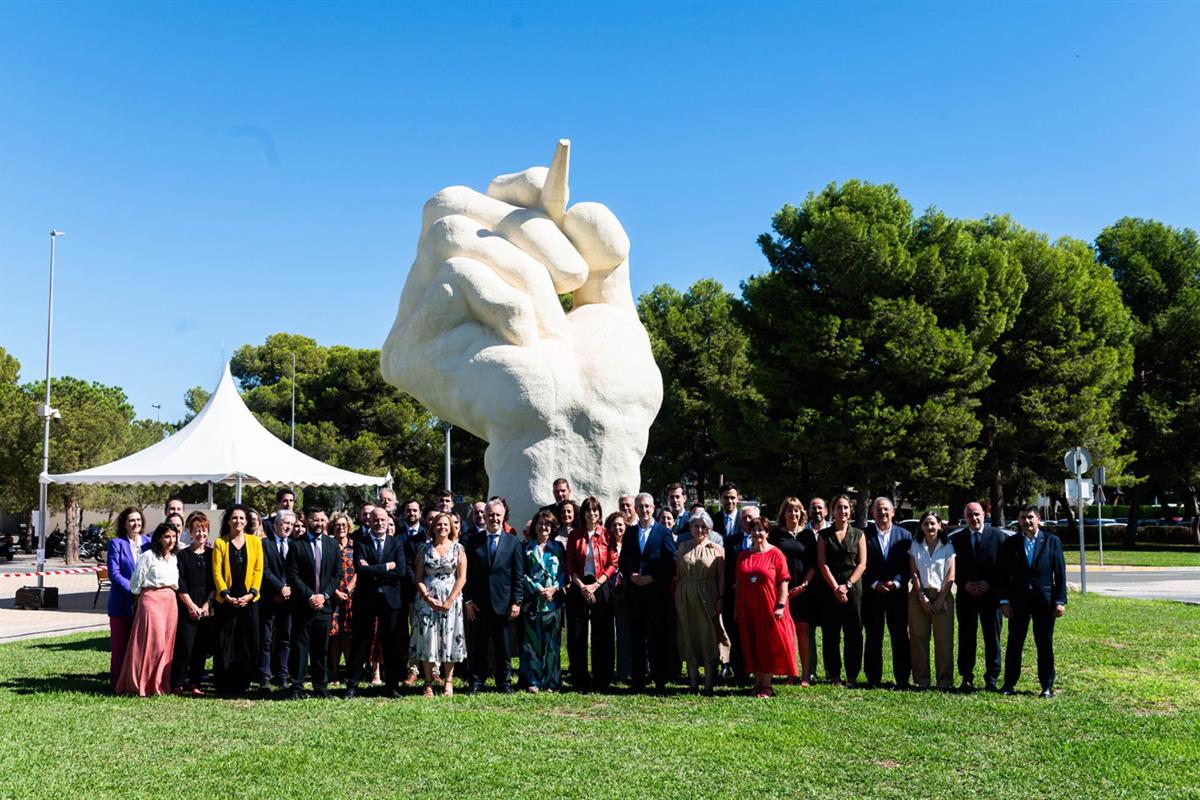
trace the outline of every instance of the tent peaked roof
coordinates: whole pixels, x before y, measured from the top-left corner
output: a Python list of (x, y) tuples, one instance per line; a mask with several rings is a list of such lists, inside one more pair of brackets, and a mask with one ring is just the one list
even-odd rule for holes
[(378, 477), (356, 473), (326, 464), (296, 450), (266, 430), (247, 407), (235, 387), (227, 362), (218, 386), (203, 409), (185, 427), (168, 438), (136, 453), (104, 465), (69, 474), (47, 475), (48, 482), (68, 484), (142, 484), (163, 485), (209, 483), (235, 484), (240, 476), (243, 485), (352, 486), (381, 486), (391, 481), (390, 476)]

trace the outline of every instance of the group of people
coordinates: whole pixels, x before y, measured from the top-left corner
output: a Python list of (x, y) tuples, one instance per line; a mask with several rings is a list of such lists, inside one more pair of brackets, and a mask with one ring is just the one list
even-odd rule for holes
[[(685, 677), (690, 691), (712, 693), (717, 681), (751, 686), (755, 696), (770, 697), (775, 675), (806, 686), (816, 680), (817, 638), (821, 635), (825, 679), (836, 685), (882, 686), (884, 631), (891, 640), (892, 682), (896, 688), (952, 688), (955, 618), (962, 690), (974, 689), (977, 632), (984, 634), (984, 687), (1015, 692), (1026, 633), (1033, 625), (1042, 695), (1054, 694), (1053, 627), (1067, 604), (1062, 542), (1041, 527), (1036, 508), (1021, 508), (1019, 537), (987, 525), (979, 503), (966, 505), (966, 526), (947, 538), (946, 524), (930, 511), (921, 516), (917, 536), (892, 521), (896, 512), (889, 498), (876, 498), (866, 530), (852, 526), (850, 498), (784, 499), (773, 526), (756, 505), (744, 505), (735, 484), (720, 487), (721, 512), (711, 516), (701, 503), (687, 509), (683, 485), (670, 485), (661, 510), (650, 493), (620, 497), (617, 510), (606, 515), (594, 496), (575, 503), (566, 479), (553, 484), (554, 501), (516, 531), (503, 497), (473, 503), (463, 520), (446, 490), (426, 508), (416, 499), (400, 503), (389, 488), (352, 518), (317, 506), (296, 510), (294, 492), (279, 490), (275, 512), (263, 518), (241, 504), (226, 510), (217, 540), (209, 541), (209, 517), (199, 510), (184, 517), (182, 501), (168, 501), (166, 520), (147, 538), (140, 509), (121, 511), (108, 555), (113, 690), (141, 695), (175, 692), (203, 695), (209, 655), (214, 687), (222, 694), (245, 694), (257, 680), (259, 692), (324, 696), (342, 668), (346, 698), (356, 697), (365, 678), (392, 697), (419, 686), (423, 695), (453, 694), (456, 674), (471, 694), (481, 691), (490, 675), (499, 691), (553, 692), (563, 688), (562, 639), (565, 629), (569, 684), (576, 691), (606, 690), (621, 680), (637, 693)], [(1003, 618), (1010, 619), (1003, 685), (1000, 681), (1000, 640)], [(520, 656), (516, 687), (511, 674), (513, 656)], [(928, 666), (932, 636), (935, 671)]]

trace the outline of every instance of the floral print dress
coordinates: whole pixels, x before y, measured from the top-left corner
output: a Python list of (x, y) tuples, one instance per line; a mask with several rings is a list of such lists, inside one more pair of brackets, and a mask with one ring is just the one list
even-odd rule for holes
[[(461, 592), (448, 611), (433, 610), (419, 592), (412, 611), (412, 633), (410, 645), (410, 657), (415, 661), (441, 663), (465, 661), (467, 651), (464, 630), (463, 602)], [(456, 580), (457, 565), (465, 549), (457, 542), (453, 542), (443, 555), (439, 556), (432, 542), (425, 542), (417, 556), (423, 560), (423, 582), (431, 598), (443, 603), (452, 593)]]

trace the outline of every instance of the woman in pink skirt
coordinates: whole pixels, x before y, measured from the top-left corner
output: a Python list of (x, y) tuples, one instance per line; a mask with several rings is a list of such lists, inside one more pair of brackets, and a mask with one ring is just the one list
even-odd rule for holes
[(117, 693), (144, 696), (169, 693), (171, 689), (171, 672), (178, 614), (176, 594), (179, 582), (178, 564), (174, 550), (178, 533), (166, 523), (158, 526), (151, 537), (150, 546), (139, 558), (130, 581), (130, 590), (137, 600), (129, 643), (116, 688)]

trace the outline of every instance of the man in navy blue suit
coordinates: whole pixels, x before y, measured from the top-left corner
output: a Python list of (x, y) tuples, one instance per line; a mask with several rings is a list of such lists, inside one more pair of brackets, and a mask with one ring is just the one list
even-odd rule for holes
[(955, 554), (956, 611), (958, 626), (958, 668), (962, 681), (959, 690), (968, 692), (974, 689), (977, 632), (982, 629), (984, 648), (984, 673), (985, 689), (998, 692), (1001, 666), (1000, 645), (1000, 615), (998, 604), (1003, 587), (1000, 566), (1000, 553), (1007, 536), (1003, 530), (984, 524), (984, 511), (980, 503), (970, 502), (964, 509), (966, 527), (949, 537)]
[(1015, 685), (1020, 676), (1023, 646), (1031, 621), (1037, 653), (1037, 669), (1042, 698), (1054, 696), (1055, 667), (1053, 648), (1053, 632), (1056, 619), (1064, 614), (1067, 601), (1066, 568), (1061, 541), (1055, 534), (1040, 530), (1040, 516), (1035, 506), (1025, 505), (1019, 512), (1021, 535), (1009, 537), (1002, 548), (1001, 563), (1007, 578), (1000, 606), (1002, 613), (1010, 622), (1006, 651), (1003, 693), (1007, 695), (1015, 694)]
[(646, 684), (645, 665), (648, 652), (652, 676), (657, 692), (665, 691), (666, 682), (670, 676), (671, 600), (670, 588), (675, 572), (676, 544), (670, 530), (654, 520), (655, 502), (649, 493), (639, 493), (635, 499), (636, 524), (626, 531), (618, 565), (626, 584), (626, 595), (629, 611), (632, 671), (630, 685), (634, 691), (643, 691)]
[(888, 497), (878, 497), (872, 505), (873, 522), (866, 528), (867, 566), (862, 579), (863, 590), (862, 615), (865, 630), (864, 645), (864, 671), (868, 686), (879, 686), (883, 670), (882, 649), (885, 624), (890, 639), (895, 687), (900, 690), (908, 687), (911, 670), (911, 659), (907, 620), (909, 578), (911, 574), (909, 552), (912, 542), (911, 534), (905, 529), (893, 524), (894, 506)]
[(293, 510), (281, 509), (274, 516), (270, 531), (263, 540), (264, 562), (259, 616), (260, 656), (260, 692), (269, 693), (272, 682), (285, 691), (289, 685), (289, 672), (292, 618), (291, 589), (286, 576), (286, 559), (291, 547), (296, 519)]
[(524, 573), (520, 544), (517, 537), (504, 531), (503, 526), (506, 507), (499, 499), (487, 504), (485, 532), (473, 534), (466, 543), (467, 576), (463, 591), (464, 612), (468, 628), (468, 660), (471, 678), (470, 692), (474, 694), (482, 689), (488, 674), (488, 646), (490, 641), (494, 652), (496, 686), (501, 692), (510, 693), (511, 655), (507, 633), (509, 623), (518, 617), (524, 596)]
[(355, 697), (363, 666), (369, 655), (375, 625), (377, 621), (382, 653), (386, 692), (395, 698), (400, 695), (399, 683), (405, 676), (409, 642), (407, 622), (407, 564), (404, 546), (399, 537), (387, 534), (391, 518), (384, 506), (376, 506), (371, 513), (371, 533), (354, 542), (353, 555), (357, 583), (352, 598), (354, 619), (346, 695), (347, 699)]

